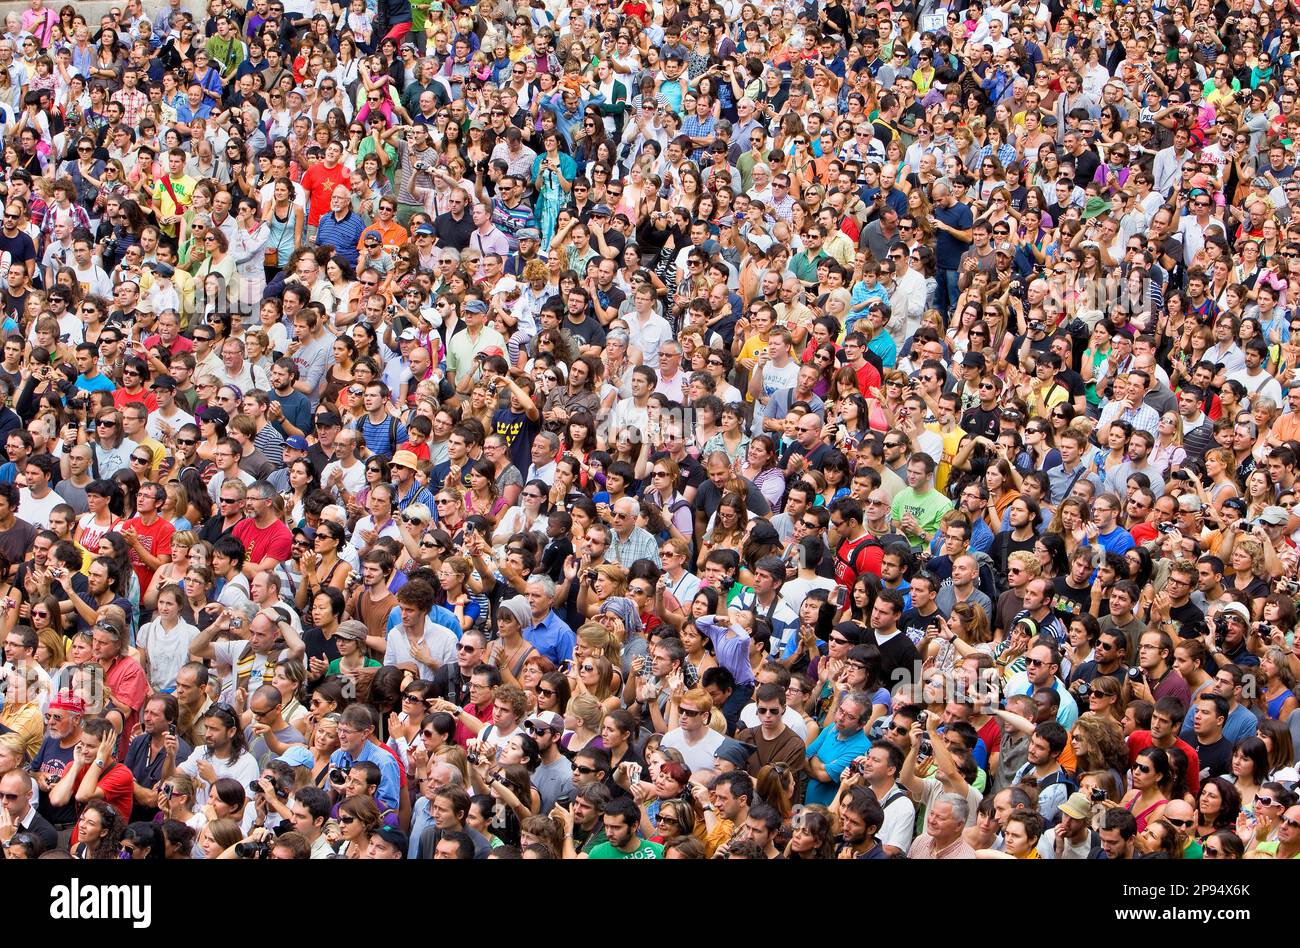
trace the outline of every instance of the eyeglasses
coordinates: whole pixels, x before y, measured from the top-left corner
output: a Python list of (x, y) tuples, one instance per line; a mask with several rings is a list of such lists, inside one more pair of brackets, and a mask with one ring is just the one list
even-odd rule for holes
[(575, 764), (572, 768), (575, 772), (585, 776), (600, 772), (596, 769), (588, 766)]
[(116, 427), (118, 423), (114, 420), (104, 419), (96, 420), (96, 425), (99, 427)]
[(131, 463), (146, 464), (152, 464), (152, 457), (143, 457), (132, 455), (130, 459)]

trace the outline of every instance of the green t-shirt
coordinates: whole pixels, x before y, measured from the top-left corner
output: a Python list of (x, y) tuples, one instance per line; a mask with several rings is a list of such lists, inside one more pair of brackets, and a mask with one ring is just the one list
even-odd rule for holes
[[(891, 517), (898, 522), (906, 514), (911, 513), (926, 533), (932, 536), (939, 526), (941, 519), (953, 506), (952, 502), (943, 494), (931, 487), (924, 495), (918, 496), (912, 488), (906, 487), (894, 496), (891, 512)], [(917, 536), (908, 538), (913, 549), (920, 549), (924, 542)]]
[[(327, 671), (327, 675), (338, 675), (340, 672), (340, 665), (341, 659), (334, 659), (329, 664)], [(371, 658), (365, 658), (363, 667), (367, 668), (376, 667), (382, 667), (381, 663)]]
[(663, 849), (662, 845), (646, 840), (639, 840), (638, 846), (632, 853), (626, 853), (616, 848), (608, 842), (603, 843), (592, 848), (589, 854), (589, 859), (663, 859)]

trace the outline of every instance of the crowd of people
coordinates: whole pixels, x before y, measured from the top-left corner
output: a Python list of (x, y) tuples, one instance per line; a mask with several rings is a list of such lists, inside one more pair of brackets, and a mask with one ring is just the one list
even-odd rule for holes
[(761, 3), (732, 0), (252, 0), (248, 3), (127, 0), (99, 18), (32, 0), (0, 34), (0, 352), (0, 692), (0, 842), (6, 859), (954, 859), (1290, 858), (1300, 855), (1298, 574), (1300, 431), (1300, 267), (1296, 15), (1286, 0), (1269, 3)]

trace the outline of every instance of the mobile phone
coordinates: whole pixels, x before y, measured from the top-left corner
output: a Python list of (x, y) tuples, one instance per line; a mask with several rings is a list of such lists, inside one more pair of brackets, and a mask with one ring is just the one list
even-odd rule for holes
[(837, 586), (834, 592), (834, 605), (837, 610), (843, 610), (847, 601), (847, 589), (843, 586)]
[(175, 736), (177, 733), (177, 726), (173, 723), (168, 725), (168, 731), (169, 735)]

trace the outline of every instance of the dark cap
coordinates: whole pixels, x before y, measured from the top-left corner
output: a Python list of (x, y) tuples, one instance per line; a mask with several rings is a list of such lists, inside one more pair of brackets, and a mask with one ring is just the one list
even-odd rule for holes
[(154, 378), (150, 386), (151, 389), (163, 389), (176, 390), (178, 387), (176, 381), (171, 375), (165, 374), (161, 374)]
[(599, 204), (592, 208), (591, 213), (592, 216), (603, 216), (605, 217), (612, 216), (613, 212), (609, 206), (604, 204)]
[(230, 419), (229, 415), (224, 409), (209, 406), (204, 408), (200, 415), (200, 420), (204, 422), (212, 422), (224, 426), (228, 426)]
[(328, 427), (342, 427), (342, 418), (336, 412), (324, 412), (316, 417), (316, 425), (318, 428), (323, 426)]

